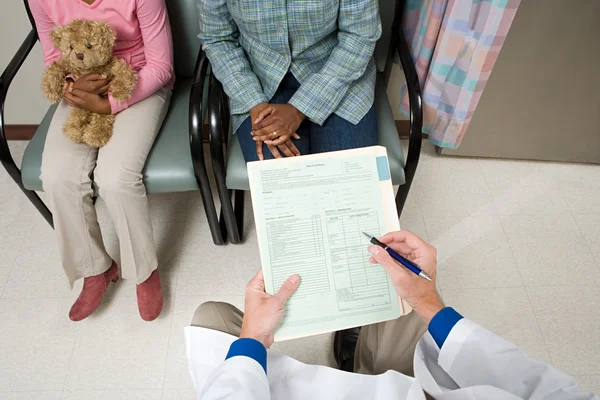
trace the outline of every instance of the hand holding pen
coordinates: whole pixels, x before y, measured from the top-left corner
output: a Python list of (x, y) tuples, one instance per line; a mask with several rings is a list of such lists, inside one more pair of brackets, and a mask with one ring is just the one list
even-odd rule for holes
[[(436, 249), (408, 230), (388, 233), (377, 240), (384, 246), (376, 245), (369, 246), (368, 250), (372, 256), (369, 261), (373, 264), (380, 264), (386, 271), (398, 295), (410, 305), (427, 325), (434, 315), (445, 306), (437, 294), (435, 283), (436, 277)], [(430, 280), (421, 276), (416, 272), (397, 261), (390, 255), (390, 250), (418, 267)]]
[[(418, 276), (429, 281), (432, 279), (414, 262), (403, 256), (392, 249), (387, 244), (383, 243), (373, 236), (363, 232), (364, 235), (369, 239), (372, 244), (379, 246), (385, 250), (392, 258), (412, 272)], [(407, 254), (409, 255), (413, 253), (412, 252)], [(425, 244), (425, 242), (422, 243)]]

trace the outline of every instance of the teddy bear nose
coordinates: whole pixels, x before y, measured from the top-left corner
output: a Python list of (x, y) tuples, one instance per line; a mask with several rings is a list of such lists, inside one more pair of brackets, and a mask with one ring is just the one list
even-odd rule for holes
[(83, 60), (84, 58), (84, 54), (82, 53), (76, 53), (76, 58), (79, 60)]

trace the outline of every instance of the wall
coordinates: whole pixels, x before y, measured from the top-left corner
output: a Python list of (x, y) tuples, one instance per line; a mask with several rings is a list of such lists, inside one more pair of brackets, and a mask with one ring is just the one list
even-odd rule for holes
[(529, 0), (522, 2), (462, 144), (457, 150), (443, 150), (443, 154), (469, 156), (600, 163), (600, 81), (598, 74), (600, 59), (598, 40), (600, 36), (600, 2), (596, 0), (581, 0), (574, 2), (559, 0)]
[[(43, 60), (39, 43), (34, 48), (15, 78), (10, 88), (6, 102), (5, 115), (7, 124), (36, 124), (40, 122), (48, 107), (49, 103), (43, 98), (40, 88), (40, 83), (43, 70)], [(2, 11), (0, 15), (0, 71), (4, 69), (23, 41), (31, 28), (23, 3), (19, 0), (3, 0)]]

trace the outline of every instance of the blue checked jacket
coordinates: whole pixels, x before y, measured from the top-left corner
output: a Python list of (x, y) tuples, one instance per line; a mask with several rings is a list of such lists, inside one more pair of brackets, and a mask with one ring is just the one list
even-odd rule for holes
[(376, 70), (373, 56), (375, 45), (381, 34), (381, 25), (377, 0), (198, 0), (200, 31), (199, 37), (212, 66), (215, 76), (223, 85), (225, 91), (229, 97), (234, 130), (238, 128), (253, 107), (272, 98), (286, 73), (291, 72), (302, 85), (288, 102), (302, 112), (312, 121), (321, 125), (333, 113), (357, 125), (373, 104)]

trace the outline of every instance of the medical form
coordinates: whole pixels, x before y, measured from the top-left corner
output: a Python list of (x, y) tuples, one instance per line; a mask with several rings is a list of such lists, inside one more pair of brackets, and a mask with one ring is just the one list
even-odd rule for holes
[(254, 213), (266, 289), (271, 294), (277, 292), (285, 280), (292, 274), (300, 275), (300, 285), (286, 305), (282, 322), (275, 335), (275, 340), (279, 341), (360, 326), (397, 318), (405, 312), (404, 308), (383, 268), (369, 263), (368, 240), (362, 232), (378, 237), (390, 231), (399, 230), (399, 225), (385, 147), (374, 146), (367, 148), (248, 163), (248, 168)]

